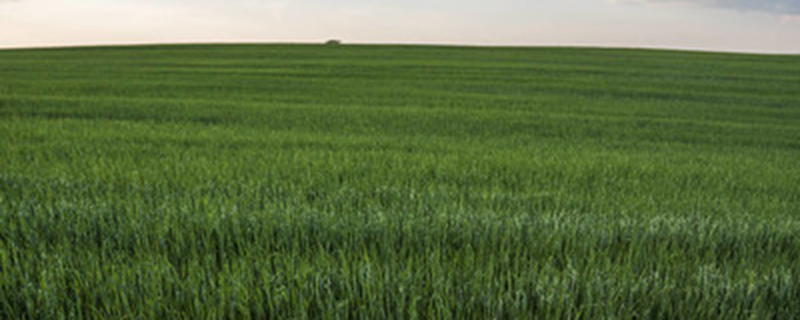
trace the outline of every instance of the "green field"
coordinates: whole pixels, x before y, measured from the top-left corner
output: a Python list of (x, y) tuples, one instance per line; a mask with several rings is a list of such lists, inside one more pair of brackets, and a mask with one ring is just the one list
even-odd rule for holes
[(396, 46), (249, 45), (189, 45), (0, 51), (0, 318), (54, 319), (59, 318), (249, 318), (490, 319), (494, 318), (583, 319), (798, 319), (800, 310), (800, 57), (667, 51), (558, 48), (491, 48)]

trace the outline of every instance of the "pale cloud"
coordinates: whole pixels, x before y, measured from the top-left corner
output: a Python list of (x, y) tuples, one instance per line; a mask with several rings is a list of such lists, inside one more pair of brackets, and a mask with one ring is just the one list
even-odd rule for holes
[(345, 16), (350, 17), (365, 17), (369, 16), (373, 14), (372, 10), (371, 10), (364, 8), (346, 8), (339, 10), (339, 14), (340, 13)]
[(788, 23), (800, 23), (800, 15), (785, 15), (781, 16), (781, 21)]
[(628, 3), (661, 4), (686, 4), (699, 5), (747, 11), (762, 12), (789, 16), (796, 15), (800, 15), (800, 0), (609, 0), (610, 3)]
[[(427, 43), (505, 45), (584, 45), (638, 47), (659, 47), (762, 52), (800, 52), (800, 0), (479, 0), (16, 0), (0, 0), (0, 47), (15, 47), (75, 44), (204, 42), (319, 42), (332, 37), (350, 43)], [(717, 10), (713, 8), (733, 8), (737, 10)]]

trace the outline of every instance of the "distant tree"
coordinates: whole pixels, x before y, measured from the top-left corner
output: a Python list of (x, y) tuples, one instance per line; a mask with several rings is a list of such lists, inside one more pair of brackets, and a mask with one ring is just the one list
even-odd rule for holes
[(335, 39), (331, 39), (325, 42), (325, 44), (329, 46), (333, 46), (340, 45), (342, 44), (341, 40)]

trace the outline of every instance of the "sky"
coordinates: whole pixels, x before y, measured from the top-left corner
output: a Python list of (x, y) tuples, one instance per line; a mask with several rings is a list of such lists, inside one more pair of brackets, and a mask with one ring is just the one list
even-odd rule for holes
[(345, 43), (394, 43), (529, 46), (581, 46), (662, 48), (769, 53), (800, 53), (800, 0), (462, 0), (91, 0), (0, 0), (0, 48), (87, 45), (160, 43), (279, 42), (318, 43), (337, 38)]

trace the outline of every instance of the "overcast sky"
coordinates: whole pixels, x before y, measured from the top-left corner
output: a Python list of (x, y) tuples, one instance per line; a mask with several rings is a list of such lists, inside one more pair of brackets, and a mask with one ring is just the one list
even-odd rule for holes
[(565, 45), (623, 47), (649, 47), (777, 53), (800, 53), (800, 0), (381, 0), (0, 0), (0, 47), (15, 47), (126, 43), (221, 42), (319, 42), (333, 38), (352, 43), (421, 43), (499, 45)]

